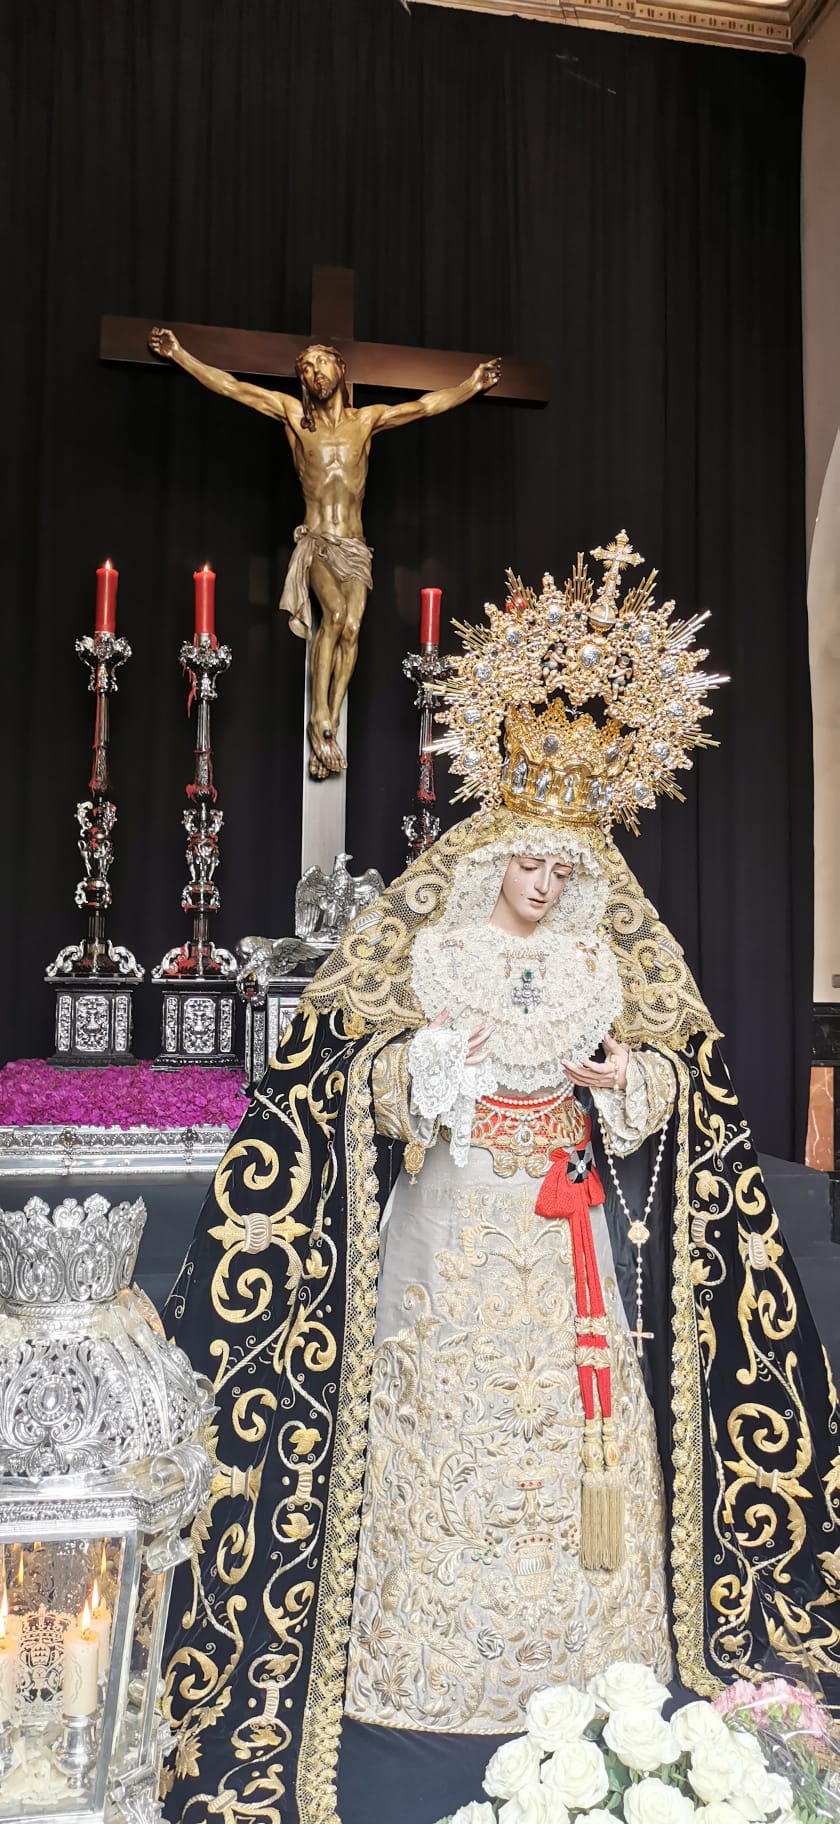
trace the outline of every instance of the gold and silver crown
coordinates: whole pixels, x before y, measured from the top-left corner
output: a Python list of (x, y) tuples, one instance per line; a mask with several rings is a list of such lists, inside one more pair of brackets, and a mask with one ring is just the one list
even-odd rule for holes
[(454, 799), (478, 798), (486, 808), (502, 802), (530, 818), (607, 826), (618, 821), (637, 831), (639, 809), (653, 806), (659, 793), (682, 799), (674, 774), (691, 766), (690, 750), (714, 744), (701, 728), (710, 711), (707, 692), (729, 679), (699, 669), (709, 653), (695, 645), (696, 633), (709, 616), (704, 612), (684, 621), (674, 619), (675, 602), (654, 603), (655, 570), (622, 593), (622, 571), (643, 561), (622, 530), (610, 544), (591, 553), (605, 568), (597, 591), (580, 553), (570, 579), (560, 588), (546, 575), (539, 596), (510, 574), (505, 608), (485, 603), (486, 625), (454, 624), (464, 650), (451, 661), (451, 674), (434, 688), (447, 706), (436, 716), (449, 730), (435, 745), (450, 756), (452, 770), (461, 777)]

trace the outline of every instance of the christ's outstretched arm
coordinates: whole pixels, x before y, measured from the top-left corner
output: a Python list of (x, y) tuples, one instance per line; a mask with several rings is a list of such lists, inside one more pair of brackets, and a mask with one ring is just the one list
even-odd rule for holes
[(470, 376), (455, 386), (424, 394), (413, 400), (394, 405), (379, 403), (362, 409), (371, 422), (371, 434), (390, 428), (398, 428), (420, 419), (447, 412), (497, 384), (501, 373), (501, 363), (498, 357), (479, 364)]
[(296, 428), (300, 420), (301, 405), (294, 397), (239, 380), (232, 374), (204, 363), (187, 351), (180, 343), (174, 332), (164, 327), (154, 328), (149, 337), (149, 347), (160, 356), (173, 361), (208, 389)]

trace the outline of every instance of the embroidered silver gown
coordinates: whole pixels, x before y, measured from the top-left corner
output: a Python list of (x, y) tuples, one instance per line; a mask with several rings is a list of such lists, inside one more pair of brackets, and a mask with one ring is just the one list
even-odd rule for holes
[[(368, 1457), (350, 1643), (346, 1712), (359, 1720), (405, 1728), (484, 1733), (516, 1731), (530, 1692), (553, 1682), (584, 1682), (616, 1658), (647, 1662), (664, 1681), (672, 1676), (665, 1578), (665, 1515), (653, 1417), (617, 1287), (603, 1207), (589, 1212), (606, 1308), (620, 1473), (625, 1487), (625, 1559), (617, 1571), (585, 1571), (580, 1562), (581, 1451), (584, 1421), (576, 1364), (576, 1297), (569, 1225), (534, 1213), (539, 1181), (522, 1162), (502, 1177), (491, 1152), (473, 1143), (465, 1166), (456, 1167), (442, 1139), (429, 1152), (416, 1183), (402, 1171), (383, 1221)], [(632, 1055), (626, 1092), (597, 1092), (599, 1110), (614, 1151), (627, 1154), (667, 1120), (674, 1094), (670, 1067), (657, 1053)], [(380, 1130), (399, 1133), (401, 1118), (383, 1069), (375, 1098)]]

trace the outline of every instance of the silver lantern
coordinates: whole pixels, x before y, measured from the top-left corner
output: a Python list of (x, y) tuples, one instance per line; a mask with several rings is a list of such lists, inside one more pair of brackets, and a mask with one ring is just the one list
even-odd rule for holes
[(0, 1821), (73, 1819), (73, 1824), (153, 1824), (161, 1815), (157, 1796), (165, 1733), (159, 1710), (161, 1656), (173, 1569), (191, 1550), (183, 1534), (209, 1495), (210, 1467), (203, 1437), (213, 1408), (211, 1384), (194, 1373), (184, 1353), (166, 1340), (153, 1305), (130, 1283), (146, 1213), (142, 1201), (114, 1206), (95, 1194), (80, 1204), (68, 1198), (55, 1209), (33, 1197), (22, 1211), (0, 1213)]

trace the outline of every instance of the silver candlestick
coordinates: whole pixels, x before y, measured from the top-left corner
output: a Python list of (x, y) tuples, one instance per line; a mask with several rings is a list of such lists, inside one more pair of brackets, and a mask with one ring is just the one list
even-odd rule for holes
[(97, 1737), (98, 1712), (87, 1715), (63, 1715), (61, 1720), (62, 1732), (59, 1742), (53, 1750), (52, 1758), (56, 1766), (67, 1779), (71, 1790), (82, 1792), (87, 1785), (89, 1773), (96, 1764), (98, 1752)]
[(196, 1064), (235, 1065), (234, 1032), (237, 962), (231, 952), (213, 943), (210, 936), (210, 918), (220, 907), (219, 891), (214, 878), (219, 862), (219, 838), (224, 816), (216, 804), (210, 725), (210, 704), (216, 699), (218, 677), (229, 668), (233, 655), (227, 645), (213, 645), (210, 634), (201, 634), (194, 643), (183, 643), (180, 661), (190, 680), (189, 708), (197, 699), (197, 725), (193, 781), (185, 787), (189, 804), (181, 818), (187, 834), (186, 857), (189, 877), (181, 896), (182, 909), (193, 916), (192, 938), (168, 951), (152, 972), (153, 979), (164, 984), (162, 1016), (162, 1047), (157, 1063), (168, 1065)]
[(12, 1767), (15, 1761), (14, 1742), (14, 1726), (8, 1721), (0, 1718), (0, 1782)]
[(403, 673), (417, 684), (415, 707), (420, 710), (419, 747), (418, 751), (419, 775), (414, 811), (402, 819), (402, 829), (408, 840), (407, 860), (409, 864), (435, 842), (440, 834), (440, 821), (435, 810), (436, 799), (433, 743), (434, 729), (433, 714), (436, 700), (433, 685), (451, 675), (450, 659), (440, 655), (436, 641), (423, 644), (420, 652), (407, 654), (402, 663)]
[(46, 979), (56, 987), (56, 1063), (80, 1065), (131, 1063), (132, 991), (144, 975), (132, 952), (106, 938), (105, 919), (113, 897), (108, 875), (113, 859), (112, 833), (118, 812), (109, 792), (110, 697), (117, 689), (116, 668), (132, 656), (128, 642), (103, 630), (75, 641), (76, 653), (89, 668), (89, 688), (96, 698), (92, 769), (89, 784), (90, 797), (76, 806), (84, 874), (75, 889), (75, 904), (88, 914), (85, 940), (63, 947), (46, 971)]

